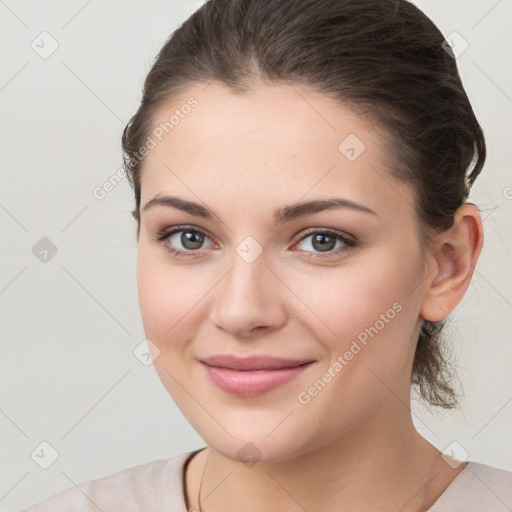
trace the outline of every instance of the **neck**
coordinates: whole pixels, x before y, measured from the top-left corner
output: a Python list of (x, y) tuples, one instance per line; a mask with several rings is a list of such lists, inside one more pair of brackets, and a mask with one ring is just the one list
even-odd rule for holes
[[(335, 510), (340, 512), (381, 511), (420, 512), (429, 508), (464, 467), (453, 469), (440, 457), (440, 452), (416, 432), (408, 409), (395, 398), (397, 406), (391, 410), (383, 407), (380, 412), (352, 431), (335, 440), (292, 459), (277, 463), (259, 462), (250, 467), (238, 461), (233, 461), (212, 448), (200, 452), (191, 462), (187, 478), (186, 492), (189, 506), (204, 512), (251, 510), (255, 512), (273, 510), (294, 511)], [(201, 509), (197, 500), (201, 478)]]

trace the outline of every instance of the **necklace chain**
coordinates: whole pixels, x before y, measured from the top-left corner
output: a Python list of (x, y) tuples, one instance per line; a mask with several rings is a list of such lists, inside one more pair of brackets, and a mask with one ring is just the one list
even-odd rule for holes
[(210, 456), (211, 452), (211, 448), (208, 448), (209, 452), (208, 453), (207, 459), (204, 466), (200, 481), (197, 500), (198, 502), (198, 508), (199, 508), (198, 512), (203, 512), (203, 510), (201, 506), (201, 491), (203, 480), (203, 479), (205, 472)]

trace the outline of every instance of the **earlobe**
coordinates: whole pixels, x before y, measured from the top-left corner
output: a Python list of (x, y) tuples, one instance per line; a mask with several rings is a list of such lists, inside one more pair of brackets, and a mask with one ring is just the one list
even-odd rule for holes
[(450, 314), (461, 301), (469, 285), (479, 256), (483, 245), (483, 231), (481, 217), (475, 206), (466, 203), (460, 207), (455, 214), (453, 226), (439, 236), (431, 255), (434, 261), (434, 266), (425, 280), (425, 294), (420, 313), (423, 319), (430, 321), (440, 321)]

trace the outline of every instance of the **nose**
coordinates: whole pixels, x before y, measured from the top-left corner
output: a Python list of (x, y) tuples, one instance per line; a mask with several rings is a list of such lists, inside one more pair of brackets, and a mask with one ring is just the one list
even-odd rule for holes
[(282, 327), (286, 321), (286, 312), (283, 285), (269, 267), (266, 258), (262, 255), (250, 264), (237, 255), (234, 255), (232, 267), (214, 290), (215, 299), (210, 316), (210, 321), (218, 328), (235, 338), (247, 338), (252, 336), (256, 333), (271, 332)]

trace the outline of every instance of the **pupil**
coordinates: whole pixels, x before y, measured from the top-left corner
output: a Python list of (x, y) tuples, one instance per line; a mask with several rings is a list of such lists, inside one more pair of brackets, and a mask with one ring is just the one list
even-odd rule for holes
[(320, 234), (318, 234), (313, 237), (313, 244), (314, 248), (323, 252), (329, 251), (333, 249), (335, 244), (335, 240), (333, 237), (327, 236)]

